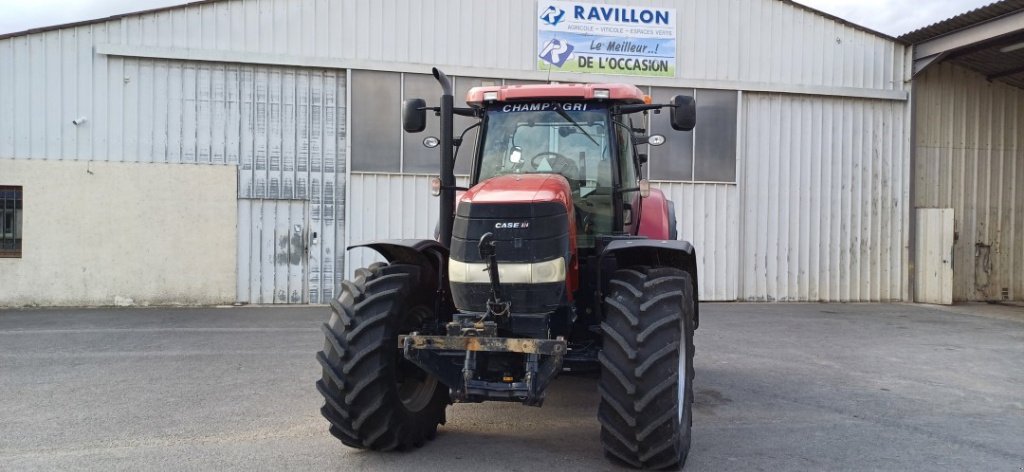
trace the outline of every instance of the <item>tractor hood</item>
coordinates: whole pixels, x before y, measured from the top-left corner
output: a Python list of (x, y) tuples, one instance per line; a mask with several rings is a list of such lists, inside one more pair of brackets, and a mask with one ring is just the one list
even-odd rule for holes
[(460, 203), (487, 204), (554, 202), (562, 203), (567, 211), (571, 211), (573, 207), (571, 196), (571, 189), (568, 182), (563, 176), (556, 174), (512, 174), (491, 178), (473, 187), (461, 197)]
[(469, 312), (484, 312), (490, 293), (485, 261), (480, 254), (479, 243), (484, 234), (493, 234), (499, 271), (504, 291), (518, 311), (524, 313), (549, 313), (568, 303), (578, 283), (575, 261), (576, 229), (574, 222), (575, 210), (568, 181), (559, 174), (515, 174), (495, 177), (473, 187), (461, 197), (454, 220), (449, 270), (453, 300), (458, 309)]

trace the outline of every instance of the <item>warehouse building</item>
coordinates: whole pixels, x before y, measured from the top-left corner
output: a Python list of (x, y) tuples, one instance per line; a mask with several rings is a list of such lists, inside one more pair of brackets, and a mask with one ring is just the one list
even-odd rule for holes
[[(702, 300), (888, 301), (914, 299), (913, 206), (931, 206), (914, 190), (912, 127), (911, 81), (916, 65), (910, 44), (785, 0), (617, 0), (610, 2), (439, 0), (217, 0), (14, 34), (0, 37), (0, 202), (6, 202), (0, 277), (0, 305), (220, 303), (326, 303), (347, 273), (376, 259), (367, 249), (346, 252), (346, 246), (371, 239), (430, 237), (437, 218), (437, 200), (429, 196), (429, 178), (438, 171), (437, 154), (400, 130), (401, 99), (420, 96), (435, 104), (440, 90), (427, 74), (434, 65), (454, 76), (457, 96), (475, 85), (564, 81), (629, 82), (646, 89), (657, 101), (681, 93), (697, 97), (699, 124), (693, 133), (673, 133), (659, 119), (651, 127), (670, 138), (665, 146), (649, 149), (648, 177), (674, 201), (682, 236), (698, 249)], [(594, 8), (602, 24), (648, 18), (670, 35), (656, 67), (623, 60), (585, 62), (582, 48), (557, 68), (545, 47), (565, 12)], [(456, 167), (466, 175), (470, 160), (465, 150)], [(631, 11), (639, 16), (600, 16), (600, 11)], [(1024, 297), (1019, 283), (1009, 287), (1011, 299)]]

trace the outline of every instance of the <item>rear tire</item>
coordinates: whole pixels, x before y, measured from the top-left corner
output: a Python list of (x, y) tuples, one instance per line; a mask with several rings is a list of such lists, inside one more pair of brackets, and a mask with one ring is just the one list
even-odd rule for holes
[(418, 266), (403, 264), (375, 264), (368, 268), (357, 270), (353, 280), (343, 282), (340, 297), (331, 303), (332, 313), (330, 321), (322, 326), (326, 339), (323, 350), (316, 356), (323, 369), (322, 378), (315, 385), (326, 401), (320, 412), (330, 423), (330, 432), (344, 444), (355, 448), (385, 451), (419, 447), (436, 435), (437, 425), (445, 423), (445, 409), (449, 401), (448, 389), (437, 380), (406, 360), (397, 345), (397, 335), (419, 329), (423, 319), (433, 316), (429, 301), (434, 292), (419, 286), (420, 270)]
[(601, 399), (598, 416), (601, 424), (601, 439), (607, 457), (636, 468), (659, 469), (684, 466), (690, 447), (691, 439), (693, 388), (693, 330), (694, 300), (692, 279), (689, 273), (678, 269), (641, 267), (615, 271), (610, 280), (605, 301), (605, 319), (601, 324), (604, 334), (602, 351), (599, 356), (602, 369), (599, 385)]

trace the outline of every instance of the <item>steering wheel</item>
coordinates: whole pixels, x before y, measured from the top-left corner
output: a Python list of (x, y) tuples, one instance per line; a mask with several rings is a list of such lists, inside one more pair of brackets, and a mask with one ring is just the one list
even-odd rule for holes
[(531, 158), (531, 165), (536, 170), (540, 163), (540, 159), (546, 157), (552, 172), (562, 175), (568, 181), (573, 192), (579, 192), (580, 188), (579, 173), (579, 169), (574, 161), (559, 153), (549, 151), (540, 153)]
[(547, 161), (553, 172), (562, 173), (562, 171), (570, 169), (576, 165), (573, 162), (565, 156), (556, 152), (547, 151), (539, 153), (531, 159), (531, 166), (535, 169), (537, 169), (540, 163), (540, 159), (546, 157)]

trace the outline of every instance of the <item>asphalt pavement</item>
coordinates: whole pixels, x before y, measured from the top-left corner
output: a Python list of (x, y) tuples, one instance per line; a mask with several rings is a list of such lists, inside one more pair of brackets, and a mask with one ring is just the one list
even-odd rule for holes
[[(245, 308), (0, 310), (0, 470), (429, 470), (464, 471), (620, 470), (605, 460), (600, 447), (595, 377), (558, 378), (543, 409), (498, 403), (452, 406), (436, 440), (415, 452), (381, 454), (347, 449), (327, 433), (327, 423), (318, 413), (321, 400), (313, 385), (320, 373), (314, 355), (323, 342), (318, 326), (326, 319), (325, 308)], [(909, 305), (705, 304), (697, 336), (694, 437), (687, 470), (977, 470), (1018, 472), (1024, 469), (1024, 309), (982, 306), (947, 309)]]

